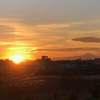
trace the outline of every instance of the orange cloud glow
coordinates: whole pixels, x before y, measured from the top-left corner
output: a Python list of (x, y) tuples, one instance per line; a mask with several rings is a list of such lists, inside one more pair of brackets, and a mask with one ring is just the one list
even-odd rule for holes
[[(5, 51), (6, 52), (0, 55), (1, 56), (5, 58), (9, 58), (11, 56), (18, 54), (18, 55), (22, 55), (27, 59), (34, 59), (43, 55), (47, 55), (51, 57), (61, 56), (70, 56), (79, 54), (87, 52), (98, 53), (98, 51), (92, 49), (92, 51), (89, 50), (85, 51), (79, 50), (81, 51), (74, 51), (72, 52), (66, 51), (66, 53), (64, 52), (57, 52), (51, 53), (47, 51), (38, 51), (38, 49), (52, 49), (72, 48), (87, 48), (85, 47), (94, 48), (98, 48), (100, 47), (100, 43), (87, 43), (89, 42), (84, 43), (79, 41), (73, 41), (74, 38), (80, 37), (84, 37), (88, 35), (89, 38), (89, 36), (96, 37), (100, 37), (100, 30), (98, 29), (87, 29), (89, 30), (82, 29), (82, 27), (88, 24), (91, 25), (91, 22), (77, 22), (67, 23), (49, 24), (34, 24), (36, 25), (22, 23), (21, 20), (22, 19), (0, 18), (1, 23), (0, 24), (1, 28), (2, 27), (0, 31), (1, 32), (0, 41), (0, 45), (3, 46), (3, 50), (1, 47), (0, 49)], [(35, 52), (30, 52), (33, 50)], [(81, 29), (80, 27), (81, 25)], [(93, 25), (93, 22), (92, 23)], [(94, 34), (95, 33), (97, 34)]]

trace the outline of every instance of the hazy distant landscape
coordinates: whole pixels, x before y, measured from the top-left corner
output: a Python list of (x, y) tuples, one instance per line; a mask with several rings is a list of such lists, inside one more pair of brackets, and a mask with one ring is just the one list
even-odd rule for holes
[(81, 59), (86, 60), (91, 59), (100, 58), (100, 56), (95, 55), (90, 53), (86, 53), (86, 54), (78, 56), (65, 57), (61, 57), (53, 58), (53, 60), (70, 60)]
[[(89, 90), (89, 88), (93, 87), (97, 84), (98, 84), (98, 88), (99, 90), (100, 76), (100, 58), (98, 58), (91, 60), (82, 60), (78, 59), (74, 60), (59, 60), (53, 61), (49, 58), (46, 56), (42, 56), (42, 58), (35, 61), (32, 61), (28, 63), (28, 66), (25, 62), (21, 64), (15, 65), (12, 61), (6, 60), (8, 61), (0, 61), (0, 69), (3, 69), (3, 71), (0, 76), (0, 96), (1, 100), (56, 100), (54, 99), (61, 100), (71, 100), (67, 98), (71, 97), (69, 96), (71, 95), (76, 97), (77, 95), (77, 100), (83, 99), (81, 100), (86, 100), (90, 98), (92, 99), (93, 98)], [(21, 68), (23, 65), (23, 69), (14, 69), (17, 67)], [(35, 68), (40, 67), (37, 69)]]

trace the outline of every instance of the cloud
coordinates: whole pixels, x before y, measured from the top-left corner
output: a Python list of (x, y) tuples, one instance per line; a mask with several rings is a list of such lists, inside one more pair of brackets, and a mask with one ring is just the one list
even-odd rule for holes
[(89, 42), (94, 43), (92, 42), (99, 43), (100, 43), (100, 38), (94, 37), (83, 37), (79, 38), (75, 38), (71, 40), (75, 41), (84, 42)]
[(42, 25), (37, 25), (34, 27), (45, 29), (59, 29), (60, 28), (61, 29), (70, 27), (70, 24), (44, 24)]
[(12, 32), (13, 30), (13, 28), (8, 27), (4, 25), (0, 25), (0, 33), (8, 32)]
[(84, 48), (69, 48), (55, 49), (37, 49), (29, 51), (31, 52), (36, 52), (34, 51), (43, 52), (70, 52), (83, 51), (100, 51), (100, 48), (94, 47), (89, 47), (91, 48), (87, 47), (82, 47)]
[[(84, 27), (87, 23), (80, 22), (64, 23), (51, 23), (33, 24), (28, 24), (21, 21), (25, 21), (21, 19), (7, 18), (0, 18), (0, 40), (2, 45), (9, 45), (9, 47), (19, 47), (20, 44), (22, 48), (26, 47), (29, 48), (29, 49), (33, 47), (44, 48), (63, 48), (63, 47), (67, 48), (71, 48), (71, 47), (75, 48), (80, 47), (88, 47), (88, 45), (91, 47), (99, 47), (96, 41), (94, 44), (86, 44), (84, 42), (82, 43), (78, 40), (73, 40), (76, 39), (75, 37), (93, 36), (97, 36), (100, 37), (99, 32), (100, 34), (100, 30), (87, 30), (89, 31), (82, 30), (78, 30), (79, 26), (84, 25)], [(58, 51), (74, 51), (74, 50), (76, 51), (80, 49), (59, 49)], [(46, 51), (57, 51), (55, 50), (48, 50)], [(45, 49), (42, 51), (46, 50), (47, 49)], [(43, 50), (38, 50), (41, 51)], [(77, 30), (74, 30), (75, 29)], [(73, 38), (75, 39), (72, 39)], [(78, 41), (80, 42), (77, 42)], [(23, 44), (24, 43), (26, 44)]]

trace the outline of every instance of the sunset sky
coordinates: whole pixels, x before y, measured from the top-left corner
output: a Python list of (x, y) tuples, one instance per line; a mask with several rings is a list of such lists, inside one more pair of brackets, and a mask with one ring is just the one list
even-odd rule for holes
[(18, 55), (22, 55), (27, 59), (33, 59), (40, 58), (42, 55), (46, 55), (53, 58), (58, 57), (63, 57), (67, 56), (67, 57), (71, 56), (80, 55), (87, 53), (92, 53), (96, 55), (100, 56), (100, 0), (0, 0), (0, 59), (4, 58), (8, 58), (11, 56), (18, 54)]

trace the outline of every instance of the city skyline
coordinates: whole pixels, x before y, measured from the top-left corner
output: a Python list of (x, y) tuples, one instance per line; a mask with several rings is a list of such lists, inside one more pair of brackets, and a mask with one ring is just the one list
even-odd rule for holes
[(63, 57), (68, 56), (66, 57), (80, 55), (87, 53), (91, 53), (100, 56), (100, 10), (99, 12), (100, 6), (100, 1), (96, 0), (66, 0), (60, 1), (62, 0), (9, 0), (2, 0), (4, 1), (0, 1), (0, 48), (1, 52), (0, 54), (0, 58), (9, 58), (15, 55), (21, 55), (26, 59), (35, 59), (42, 56), (42, 55), (46, 55), (50, 57), (50, 58), (59, 57)]

